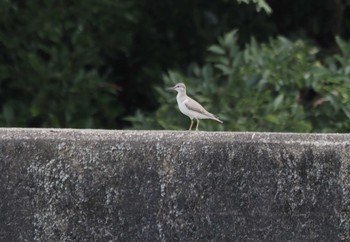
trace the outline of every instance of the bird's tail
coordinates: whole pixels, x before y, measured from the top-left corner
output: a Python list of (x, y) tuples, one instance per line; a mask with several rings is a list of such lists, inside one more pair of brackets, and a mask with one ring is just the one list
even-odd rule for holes
[(213, 114), (212, 119), (220, 123), (223, 123), (223, 121), (222, 121), (217, 117), (214, 115)]

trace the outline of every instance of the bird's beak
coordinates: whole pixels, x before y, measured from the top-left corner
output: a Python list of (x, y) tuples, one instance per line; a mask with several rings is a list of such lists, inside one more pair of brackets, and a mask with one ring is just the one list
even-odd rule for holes
[(172, 90), (170, 91), (175, 90), (175, 86), (173, 87), (165, 88), (168, 90)]

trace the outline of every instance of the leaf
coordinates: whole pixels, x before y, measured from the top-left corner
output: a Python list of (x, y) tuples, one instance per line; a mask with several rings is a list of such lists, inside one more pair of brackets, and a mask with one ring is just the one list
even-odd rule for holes
[(14, 111), (12, 105), (8, 104), (4, 104), (2, 108), (2, 112), (7, 124), (11, 124), (12, 121), (14, 117)]
[(236, 35), (238, 31), (239, 30), (233, 30), (231, 31), (224, 36), (224, 42), (226, 46), (228, 46), (235, 45), (236, 43), (237, 38)]
[(280, 124), (279, 123), (279, 118), (275, 115), (269, 114), (265, 116), (265, 120), (276, 125)]
[(248, 4), (253, 2), (254, 4), (255, 2), (256, 8), (256, 10), (259, 12), (262, 8), (267, 14), (271, 14), (272, 12), (272, 11), (271, 7), (267, 4), (265, 0), (237, 0), (239, 4), (240, 3), (244, 3)]
[(215, 67), (219, 69), (223, 72), (223, 74), (227, 75), (231, 73), (232, 69), (231, 69), (226, 65), (220, 64), (216, 64)]
[(33, 117), (37, 117), (40, 113), (41, 112), (39, 107), (35, 105), (32, 105), (30, 109), (32, 116)]
[(45, 63), (39, 58), (39, 56), (34, 53), (30, 53), (27, 55), (29, 63), (36, 72), (41, 73), (45, 70), (45, 65), (44, 67)]
[(202, 71), (203, 79), (206, 81), (213, 79), (213, 71), (214, 71), (211, 65), (207, 65), (203, 67)]
[(338, 46), (342, 53), (342, 54), (347, 55), (349, 55), (350, 53), (350, 45), (343, 40), (343, 39), (338, 36), (336, 36), (336, 42)]
[(257, 4), (257, 9), (258, 13), (262, 8), (267, 14), (271, 14), (272, 12), (272, 11), (271, 7), (267, 4), (265, 0), (256, 0)]
[(217, 45), (213, 45), (209, 47), (208, 50), (209, 51), (215, 54), (222, 55), (226, 54), (225, 53), (225, 50), (221, 47)]
[(273, 103), (273, 107), (274, 109), (278, 109), (281, 105), (284, 99), (284, 94), (280, 94), (274, 101)]
[(350, 119), (350, 108), (348, 107), (343, 107), (342, 110), (348, 119)]

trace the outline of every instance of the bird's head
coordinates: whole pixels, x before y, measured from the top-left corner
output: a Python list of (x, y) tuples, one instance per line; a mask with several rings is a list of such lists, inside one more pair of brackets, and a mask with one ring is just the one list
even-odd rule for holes
[(167, 88), (170, 90), (174, 90), (178, 92), (179, 93), (186, 93), (186, 88), (185, 84), (181, 83), (176, 84), (174, 87)]

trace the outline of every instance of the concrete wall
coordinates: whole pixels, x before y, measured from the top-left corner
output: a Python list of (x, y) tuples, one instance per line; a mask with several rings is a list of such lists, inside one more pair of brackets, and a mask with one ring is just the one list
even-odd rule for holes
[(230, 133), (196, 132), (79, 130), (28, 129), (0, 129), (0, 241), (238, 241), (350, 241), (350, 135), (326, 135), (259, 133)]

